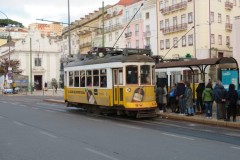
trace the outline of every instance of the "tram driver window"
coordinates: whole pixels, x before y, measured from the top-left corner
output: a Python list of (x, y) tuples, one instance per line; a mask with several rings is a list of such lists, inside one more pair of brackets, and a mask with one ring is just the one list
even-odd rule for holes
[(141, 74), (141, 84), (149, 84), (150, 86), (151, 82), (151, 77), (150, 66), (148, 65), (143, 65), (139, 68), (141, 68), (140, 72)]
[(69, 86), (72, 87), (73, 87), (73, 71), (70, 71), (69, 74)]
[(126, 80), (127, 84), (138, 84), (138, 66), (134, 65), (128, 65), (130, 66), (126, 66)]

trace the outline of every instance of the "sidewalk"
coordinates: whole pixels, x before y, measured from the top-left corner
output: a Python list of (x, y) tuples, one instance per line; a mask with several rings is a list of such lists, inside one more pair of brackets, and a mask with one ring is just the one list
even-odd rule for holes
[(64, 94), (63, 91), (64, 93), (63, 89), (58, 89), (56, 93), (54, 89), (49, 89), (46, 91), (41, 90), (33, 91), (32, 93), (28, 91), (26, 92), (20, 92), (16, 94), (10, 94), (12, 93), (8, 94), (3, 94), (1, 91), (1, 95), (4, 96), (10, 96), (8, 95), (15, 96), (50, 96), (59, 97), (63, 97)]
[(159, 113), (159, 117), (160, 116), (164, 118), (174, 119), (177, 120), (193, 122), (198, 123), (211, 125), (227, 127), (238, 128), (240, 129), (240, 116), (237, 116), (237, 122), (232, 122), (232, 118), (231, 116), (231, 121), (227, 122), (223, 120), (217, 120), (216, 118), (216, 114), (213, 113), (213, 115), (212, 119), (207, 119), (204, 114), (199, 114), (192, 116), (190, 116), (180, 115), (176, 113), (165, 112), (163, 113)]

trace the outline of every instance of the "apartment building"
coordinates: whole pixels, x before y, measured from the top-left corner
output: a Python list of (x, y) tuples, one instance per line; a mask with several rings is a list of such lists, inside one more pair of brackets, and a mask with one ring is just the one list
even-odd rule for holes
[(190, 54), (194, 58), (207, 58), (228, 56), (232, 56), (232, 22), (235, 16), (240, 15), (240, 1), (234, 0), (165, 0), (157, 0), (157, 5), (158, 41), (158, 54), (163, 56), (165, 58), (172, 58), (185, 57), (186, 54)]
[(59, 23), (43, 24), (45, 23), (33, 23), (31, 24), (30, 24), (28, 28), (31, 30), (37, 30), (41, 31), (41, 34), (43, 34), (47, 36), (61, 36), (63, 27), (63, 25)]

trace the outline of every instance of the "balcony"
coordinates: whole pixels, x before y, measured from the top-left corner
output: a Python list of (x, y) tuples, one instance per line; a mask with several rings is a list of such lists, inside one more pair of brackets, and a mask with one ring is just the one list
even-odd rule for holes
[(182, 31), (187, 30), (187, 23), (183, 23), (185, 24), (175, 25), (177, 26), (172, 26), (161, 29), (164, 35), (167, 34), (169, 34)]
[(144, 33), (144, 37), (149, 38), (147, 37), (151, 37), (151, 31), (147, 31), (145, 32)]
[(104, 32), (107, 33), (115, 31), (123, 28), (123, 27), (119, 22), (118, 24), (112, 25), (104, 28)]
[(130, 38), (132, 36), (132, 32), (129, 32), (125, 33), (125, 38)]
[(232, 31), (232, 24), (228, 23), (226, 23), (225, 26), (225, 30), (230, 31)]
[(188, 8), (187, 7), (187, 1), (183, 2), (181, 2), (168, 7), (163, 8), (160, 10), (162, 14), (165, 14), (163, 15), (168, 14), (169, 14), (169, 13), (184, 9)]
[(92, 43), (91, 42), (88, 42), (80, 44), (80, 48), (91, 47), (92, 45)]
[(144, 48), (147, 49), (151, 49), (151, 45), (145, 45)]
[(93, 33), (90, 31), (85, 30), (83, 31), (79, 31), (79, 35), (81, 36)]
[(226, 2), (225, 3), (225, 9), (231, 10), (233, 7), (233, 3), (232, 3), (228, 1)]

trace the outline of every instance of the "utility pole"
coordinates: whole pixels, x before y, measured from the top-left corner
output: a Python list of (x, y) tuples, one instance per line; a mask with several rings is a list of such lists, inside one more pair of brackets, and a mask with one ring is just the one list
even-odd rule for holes
[(104, 33), (104, 0), (102, 3), (102, 47), (106, 46), (103, 44), (105, 44)]
[(70, 22), (70, 9), (69, 0), (68, 1), (68, 38), (69, 52), (69, 56), (73, 55), (71, 53), (71, 38), (70, 27), (71, 29)]
[(30, 38), (30, 83), (29, 81), (30, 87), (30, 92), (32, 95), (32, 89), (33, 91), (32, 86), (32, 38)]

